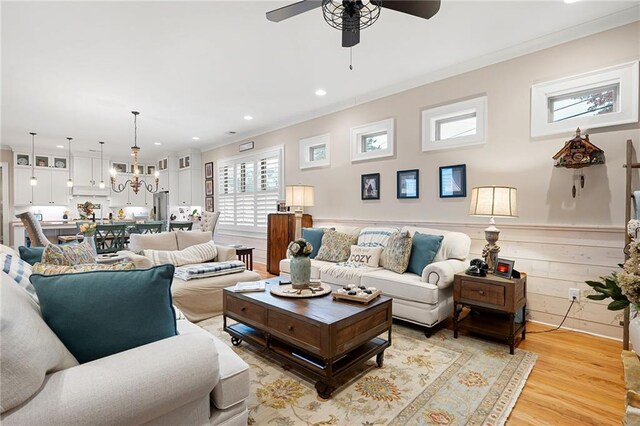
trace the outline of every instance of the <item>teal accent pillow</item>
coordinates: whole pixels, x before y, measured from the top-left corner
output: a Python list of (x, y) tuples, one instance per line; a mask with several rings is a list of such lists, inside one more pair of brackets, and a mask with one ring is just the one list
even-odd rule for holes
[(121, 271), (96, 271), (72, 274), (48, 275), (32, 274), (30, 278), (38, 297), (43, 319), (81, 364), (166, 338), (177, 335), (176, 321), (170, 289), (175, 269), (173, 265), (162, 265), (150, 269)]
[(424, 268), (432, 262), (440, 247), (444, 236), (439, 235), (421, 234), (423, 233), (416, 232), (413, 237), (412, 244), (411, 254), (407, 271), (420, 275), (421, 275)]
[(19, 246), (19, 252), (20, 258), (31, 265), (33, 265), (38, 262), (40, 262), (44, 251), (45, 247), (31, 247)]
[(313, 249), (309, 256), (311, 259), (315, 258), (321, 245), (322, 240), (325, 230), (324, 228), (302, 228), (302, 238), (309, 242), (313, 247)]

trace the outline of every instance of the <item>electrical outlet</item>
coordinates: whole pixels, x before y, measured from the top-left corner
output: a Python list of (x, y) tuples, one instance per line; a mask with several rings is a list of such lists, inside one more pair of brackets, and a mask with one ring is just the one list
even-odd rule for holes
[(576, 288), (570, 288), (569, 291), (569, 300), (574, 300), (574, 298), (576, 302), (580, 302), (580, 289)]

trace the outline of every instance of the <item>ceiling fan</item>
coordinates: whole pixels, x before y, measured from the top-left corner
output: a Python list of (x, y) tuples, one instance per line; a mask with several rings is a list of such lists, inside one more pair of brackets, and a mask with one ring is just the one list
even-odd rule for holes
[(358, 44), (360, 40), (360, 30), (372, 25), (379, 17), (381, 8), (389, 9), (426, 19), (432, 18), (440, 9), (440, 0), (304, 0), (273, 10), (266, 13), (267, 19), (273, 22), (279, 22), (311, 10), (322, 7), (324, 19), (331, 26), (342, 31), (342, 47), (352, 47)]

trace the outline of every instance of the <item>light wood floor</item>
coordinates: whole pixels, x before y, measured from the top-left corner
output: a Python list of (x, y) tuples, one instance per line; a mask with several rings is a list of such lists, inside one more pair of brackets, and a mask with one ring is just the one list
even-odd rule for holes
[[(622, 346), (620, 342), (569, 331), (560, 330), (549, 333), (528, 334), (525, 341), (521, 342), (518, 347), (534, 352), (538, 355), (538, 359), (508, 420), (507, 425), (571, 425), (621, 425), (624, 411), (624, 388), (622, 364), (620, 357)], [(265, 278), (272, 277), (263, 264), (254, 264), (254, 269)], [(549, 328), (530, 322), (527, 326), (528, 332), (542, 331)]]

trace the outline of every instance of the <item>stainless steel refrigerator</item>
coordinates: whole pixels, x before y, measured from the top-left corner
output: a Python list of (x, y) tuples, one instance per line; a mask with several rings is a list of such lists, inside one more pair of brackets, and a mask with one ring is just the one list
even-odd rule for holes
[(168, 191), (162, 191), (154, 194), (153, 203), (153, 214), (157, 222), (161, 220), (167, 223), (169, 222), (169, 196)]

